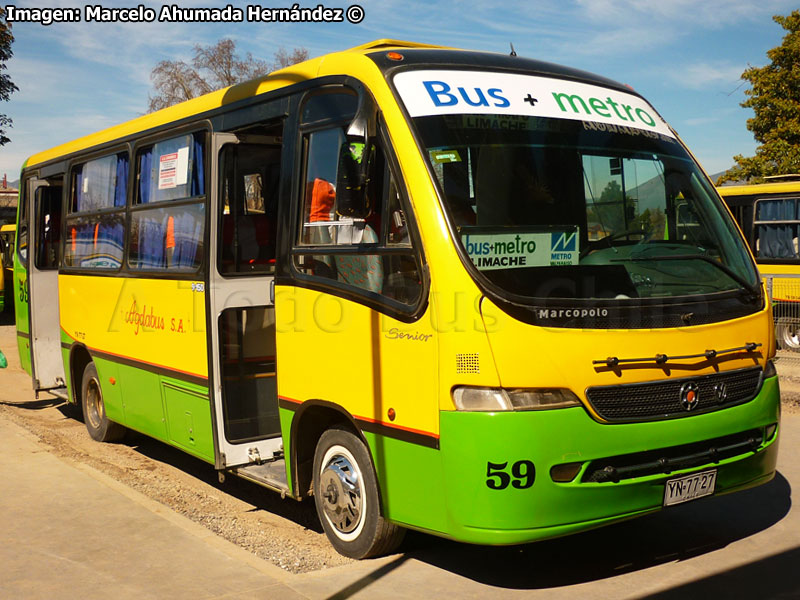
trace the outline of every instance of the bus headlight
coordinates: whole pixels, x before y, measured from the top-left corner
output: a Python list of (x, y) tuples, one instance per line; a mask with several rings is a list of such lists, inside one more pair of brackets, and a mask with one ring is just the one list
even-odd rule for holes
[(453, 389), (452, 395), (457, 409), (461, 411), (478, 411), (491, 412), (536, 410), (562, 408), (582, 405), (577, 396), (569, 390), (560, 388), (522, 389), (487, 388), (460, 386)]

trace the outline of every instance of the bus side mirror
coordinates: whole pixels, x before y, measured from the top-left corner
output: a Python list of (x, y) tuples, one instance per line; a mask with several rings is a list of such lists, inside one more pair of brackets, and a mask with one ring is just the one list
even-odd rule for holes
[(374, 142), (375, 138), (377, 109), (371, 97), (365, 92), (362, 96), (358, 111), (345, 134), (345, 140), (340, 147), (339, 154), (336, 186), (337, 212), (340, 216), (358, 219), (367, 218), (371, 212), (371, 203), (367, 193), (375, 147)]

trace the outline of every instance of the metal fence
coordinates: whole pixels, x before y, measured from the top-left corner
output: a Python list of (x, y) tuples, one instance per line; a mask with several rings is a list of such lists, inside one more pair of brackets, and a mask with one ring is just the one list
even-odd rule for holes
[(777, 357), (782, 360), (800, 363), (800, 274), (772, 274), (762, 273), (773, 309), (777, 347), (778, 349)]

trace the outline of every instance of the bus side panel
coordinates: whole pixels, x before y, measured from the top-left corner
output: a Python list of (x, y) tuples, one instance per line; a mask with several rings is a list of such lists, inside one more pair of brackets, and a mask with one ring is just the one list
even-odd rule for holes
[[(436, 529), (441, 525), (443, 512), (435, 507), (434, 496), (439, 476), (438, 457), (437, 350), (436, 335), (429, 312), (413, 323), (403, 323), (355, 302), (308, 289), (281, 287), (276, 290), (277, 367), (278, 389), (281, 399), (295, 406), (307, 401), (321, 401), (336, 405), (351, 417), (368, 441), (378, 480), (383, 492), (384, 509), (390, 519), (417, 527)], [(281, 422), (285, 449), (309, 440), (289, 440), (294, 411), (281, 410)]]
[(279, 406), (279, 416), (282, 435), (283, 448), (288, 450), (284, 453), (285, 458), (286, 480), (288, 484), (289, 496), (298, 497), (299, 493), (295, 488), (295, 482), (293, 479), (292, 474), (295, 467), (292, 463), (292, 457), (288, 449), (292, 448), (291, 429), (292, 424), (295, 414), (295, 410), (289, 410)]
[(118, 370), (122, 388), (123, 407), (124, 417), (123, 424), (135, 430), (163, 441), (168, 441), (165, 413), (161, 393), (161, 383), (159, 375), (134, 366), (124, 365), (119, 365)]
[(204, 388), (169, 378), (161, 377), (161, 388), (169, 442), (173, 445), (195, 456), (213, 464), (214, 460), (213, 430), (212, 425), (208, 388)]
[[(62, 274), (59, 279), (62, 340), (84, 344), (92, 356), (100, 378), (109, 418), (130, 428), (177, 446), (206, 460), (214, 458), (207, 384), (207, 344), (205, 323), (204, 286), (188, 280), (154, 279)], [(86, 311), (86, 300), (92, 298), (92, 311)]]
[[(77, 399), (78, 395), (74, 393), (73, 386), (72, 375), (70, 369), (71, 342), (62, 330), (61, 335), (61, 354), (64, 367), (65, 379), (64, 379), (67, 390), (69, 401), (72, 402)], [(81, 382), (77, 382), (79, 386)]]
[(383, 516), (396, 523), (445, 535), (451, 528), (448, 524), (445, 490), (443, 484), (442, 458), (439, 450), (377, 434), (362, 432), (369, 445), (378, 477), (383, 507)]
[[(93, 361), (97, 370), (103, 396), (103, 401), (106, 414), (110, 420), (119, 423), (124, 423), (124, 415), (122, 393), (122, 387), (120, 384), (118, 365), (110, 360), (106, 360), (95, 357)], [(75, 384), (79, 389), (82, 385), (82, 381), (76, 381)]]
[(27, 285), (27, 270), (25, 266), (20, 263), (18, 258), (15, 254), (14, 267), (14, 283), (12, 292), (15, 309), (15, 318), (17, 334), (17, 343), (20, 360), (22, 368), (31, 375), (30, 323), (29, 318), (28, 288)]

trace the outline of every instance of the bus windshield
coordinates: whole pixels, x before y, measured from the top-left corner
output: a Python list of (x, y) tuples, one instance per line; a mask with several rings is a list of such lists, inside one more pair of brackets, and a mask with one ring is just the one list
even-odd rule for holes
[(427, 156), (442, 191), (448, 214), (463, 246), (478, 271), (501, 288), (515, 295), (555, 298), (634, 298), (696, 295), (754, 287), (757, 281), (751, 262), (735, 228), (702, 173), (676, 140), (661, 136), (652, 138), (635, 131), (600, 131), (573, 120), (483, 114), (419, 116), (415, 120)]
[[(696, 296), (740, 290), (756, 292), (757, 275), (738, 231), (702, 172), (665, 126), (660, 132), (578, 119), (573, 114), (566, 118), (474, 111), (466, 104), (460, 114), (453, 105), (445, 114), (411, 114), (422, 148), (439, 185), (457, 239), (478, 272), (512, 297), (616, 300)], [(448, 93), (446, 101), (458, 98)]]

